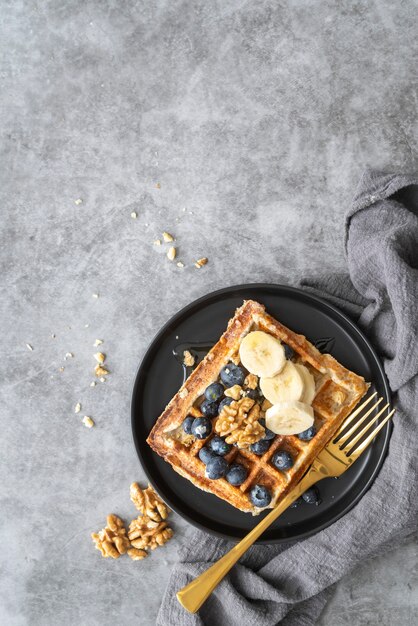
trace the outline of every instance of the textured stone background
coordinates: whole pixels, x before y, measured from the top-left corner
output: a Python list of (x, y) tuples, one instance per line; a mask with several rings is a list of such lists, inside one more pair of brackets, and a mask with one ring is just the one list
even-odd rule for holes
[[(129, 413), (131, 386), (136, 367), (154, 333), (178, 308), (213, 289), (240, 282), (292, 281), (314, 270), (345, 268), (342, 245), (343, 215), (364, 166), (411, 170), (417, 167), (416, 136), (416, 2), (360, 1), (228, 2), (71, 0), (44, 2), (3, 0), (0, 10), (2, 58), (1, 65), (1, 322), (1, 552), (0, 623), (7, 625), (153, 625), (178, 544), (188, 535), (186, 525), (174, 515), (177, 539), (143, 563), (102, 560), (88, 538), (111, 510), (130, 517), (129, 482), (142, 477), (131, 439)], [(404, 626), (418, 622), (418, 546), (414, 541), (385, 557), (365, 564), (339, 585), (322, 619), (321, 626)], [(102, 337), (112, 373), (107, 382), (91, 388), (93, 341)], [(175, 233), (184, 270), (170, 263), (151, 243), (165, 229)], [(73, 411), (78, 400), (97, 425), (88, 432)], [(191, 261), (205, 254), (210, 264), (196, 271)], [(68, 350), (75, 358), (63, 361)]]

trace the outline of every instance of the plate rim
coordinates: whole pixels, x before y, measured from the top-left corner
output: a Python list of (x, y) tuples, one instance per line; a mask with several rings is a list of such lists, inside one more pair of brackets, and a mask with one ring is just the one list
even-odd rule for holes
[[(230, 294), (235, 291), (250, 289), (276, 289), (285, 291), (292, 294), (297, 294), (312, 300), (325, 307), (344, 320), (351, 328), (364, 341), (371, 353), (377, 365), (385, 391), (387, 402), (391, 402), (391, 392), (385, 371), (380, 358), (370, 341), (359, 327), (343, 312), (333, 304), (303, 288), (295, 287), (280, 283), (247, 283), (233, 285), (212, 291), (188, 303), (171, 316), (154, 335), (141, 359), (134, 376), (130, 403), (131, 423), (131, 434), (138, 459), (143, 470), (150, 484), (159, 492), (155, 484), (154, 479), (142, 457), (140, 444), (135, 431), (135, 400), (143, 367), (153, 350), (156, 342), (164, 335), (171, 325), (201, 303), (217, 298), (223, 294)], [(368, 479), (361, 488), (355, 498), (334, 517), (330, 520), (324, 522), (312, 530), (308, 530), (293, 537), (280, 537), (273, 539), (259, 539), (254, 543), (261, 544), (284, 544), (302, 540), (320, 532), (340, 519), (350, 511), (362, 498), (371, 486), (380, 470), (387, 454), (392, 429), (392, 425), (389, 421), (383, 429), (384, 439), (381, 451), (376, 463)], [(240, 541), (239, 537), (212, 529), (191, 518), (185, 513), (178, 510), (177, 505), (173, 504), (170, 498), (160, 495), (170, 508), (189, 524), (202, 531), (219, 538), (234, 542)]]

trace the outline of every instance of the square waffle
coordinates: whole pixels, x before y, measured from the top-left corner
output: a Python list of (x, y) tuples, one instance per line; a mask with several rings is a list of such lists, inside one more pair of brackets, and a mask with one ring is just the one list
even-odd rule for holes
[[(249, 491), (256, 484), (264, 485), (270, 491), (272, 498), (268, 508), (273, 508), (299, 481), (315, 457), (331, 438), (368, 389), (368, 385), (363, 378), (345, 368), (329, 354), (323, 354), (303, 336), (293, 332), (265, 312), (265, 306), (250, 300), (244, 302), (229, 321), (226, 331), (190, 375), (157, 420), (147, 440), (152, 449), (172, 465), (177, 472), (191, 481), (196, 487), (216, 495), (242, 511), (257, 515), (262, 509), (255, 507), (249, 499)], [(205, 476), (205, 464), (198, 458), (199, 451), (215, 433), (215, 428), (207, 439), (199, 440), (183, 432), (182, 424), (187, 415), (200, 416), (199, 407), (206, 387), (219, 379), (220, 370), (231, 361), (239, 365), (239, 345), (248, 332), (260, 330), (272, 335), (292, 348), (295, 353), (295, 360), (308, 368), (315, 380), (315, 396), (312, 404), (316, 434), (310, 441), (302, 441), (297, 435), (275, 436), (267, 452), (259, 457), (248, 448), (240, 449), (234, 446), (225, 457), (226, 461), (243, 464), (249, 470), (246, 480), (239, 486), (233, 486), (224, 478), (212, 480)], [(295, 464), (287, 471), (277, 470), (270, 460), (278, 449), (284, 449), (291, 453)], [(213, 418), (214, 427), (218, 418)]]

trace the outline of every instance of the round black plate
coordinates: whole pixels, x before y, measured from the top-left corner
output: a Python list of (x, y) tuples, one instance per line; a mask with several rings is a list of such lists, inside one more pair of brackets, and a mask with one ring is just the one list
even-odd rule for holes
[[(140, 365), (133, 390), (132, 407), (132, 428), (136, 449), (143, 468), (151, 483), (172, 509), (192, 524), (206, 531), (225, 538), (240, 539), (261, 519), (239, 511), (214, 495), (203, 492), (179, 475), (147, 445), (146, 439), (157, 418), (183, 382), (183, 367), (174, 354), (184, 346), (213, 345), (225, 329), (228, 321), (244, 299), (254, 299), (264, 304), (268, 312), (293, 330), (306, 336), (313, 343), (322, 340), (329, 352), (345, 366), (372, 382), (375, 390), (389, 402), (389, 388), (380, 362), (369, 342), (354, 324), (333, 306), (301, 290), (280, 285), (252, 284), (222, 289), (197, 300), (180, 311), (157, 334)], [(305, 537), (326, 527), (343, 515), (360, 499), (375, 477), (384, 459), (390, 436), (390, 427), (384, 427), (374, 443), (340, 479), (326, 479), (319, 484), (322, 502), (318, 507), (303, 503), (295, 509), (288, 509), (264, 535), (262, 541), (270, 543)]]

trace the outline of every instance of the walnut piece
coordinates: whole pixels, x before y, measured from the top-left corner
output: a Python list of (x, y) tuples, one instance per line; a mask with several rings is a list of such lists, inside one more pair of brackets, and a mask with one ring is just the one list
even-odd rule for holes
[(172, 529), (168, 527), (165, 521), (158, 522), (152, 521), (148, 516), (144, 515), (135, 519), (130, 523), (128, 535), (132, 546), (140, 550), (149, 549), (153, 550), (159, 546), (164, 545), (173, 535)]
[(128, 556), (133, 560), (141, 560), (147, 557), (148, 555), (147, 551), (142, 549), (132, 548), (131, 548), (127, 550), (127, 552)]
[(176, 248), (172, 246), (173, 247), (170, 247), (167, 253), (167, 258), (171, 261), (173, 261), (175, 258), (177, 253)]
[(249, 389), (256, 389), (256, 388), (258, 384), (258, 378), (256, 375), (252, 374), (248, 374), (244, 381), (244, 386)]
[(106, 558), (110, 557), (116, 559), (122, 554), (126, 553), (130, 545), (126, 530), (122, 520), (117, 516), (112, 514), (107, 516), (107, 526), (98, 533), (92, 533), (91, 536), (97, 548), (101, 552), (102, 556)]
[(232, 444), (236, 442), (239, 448), (245, 448), (259, 440), (264, 436), (265, 430), (258, 420), (261, 417), (260, 412), (260, 406), (252, 399), (248, 397), (244, 397), (239, 400), (233, 402), (223, 408), (215, 425), (215, 430), (220, 436), (225, 437), (226, 442)]
[(100, 352), (98, 352), (94, 354), (94, 357), (98, 363), (102, 365), (105, 361), (106, 357), (104, 353)]
[(261, 406), (262, 411), (266, 411), (272, 406), (273, 406), (271, 402), (265, 398), (262, 403)]
[(192, 367), (195, 363), (195, 358), (188, 349), (183, 352), (183, 361), (184, 365), (188, 367)]
[(231, 398), (235, 400), (239, 400), (242, 391), (242, 387), (240, 385), (236, 384), (236, 385), (226, 389), (224, 393), (224, 395)]
[(96, 377), (100, 378), (101, 377), (105, 376), (110, 373), (109, 372), (108, 370), (98, 363), (95, 367), (95, 369), (94, 369)]
[(144, 518), (147, 517), (155, 522), (159, 522), (164, 520), (167, 518), (169, 510), (165, 504), (159, 497), (150, 485), (145, 490), (141, 489), (138, 483), (135, 482), (130, 485), (130, 497), (136, 508), (143, 514)]

